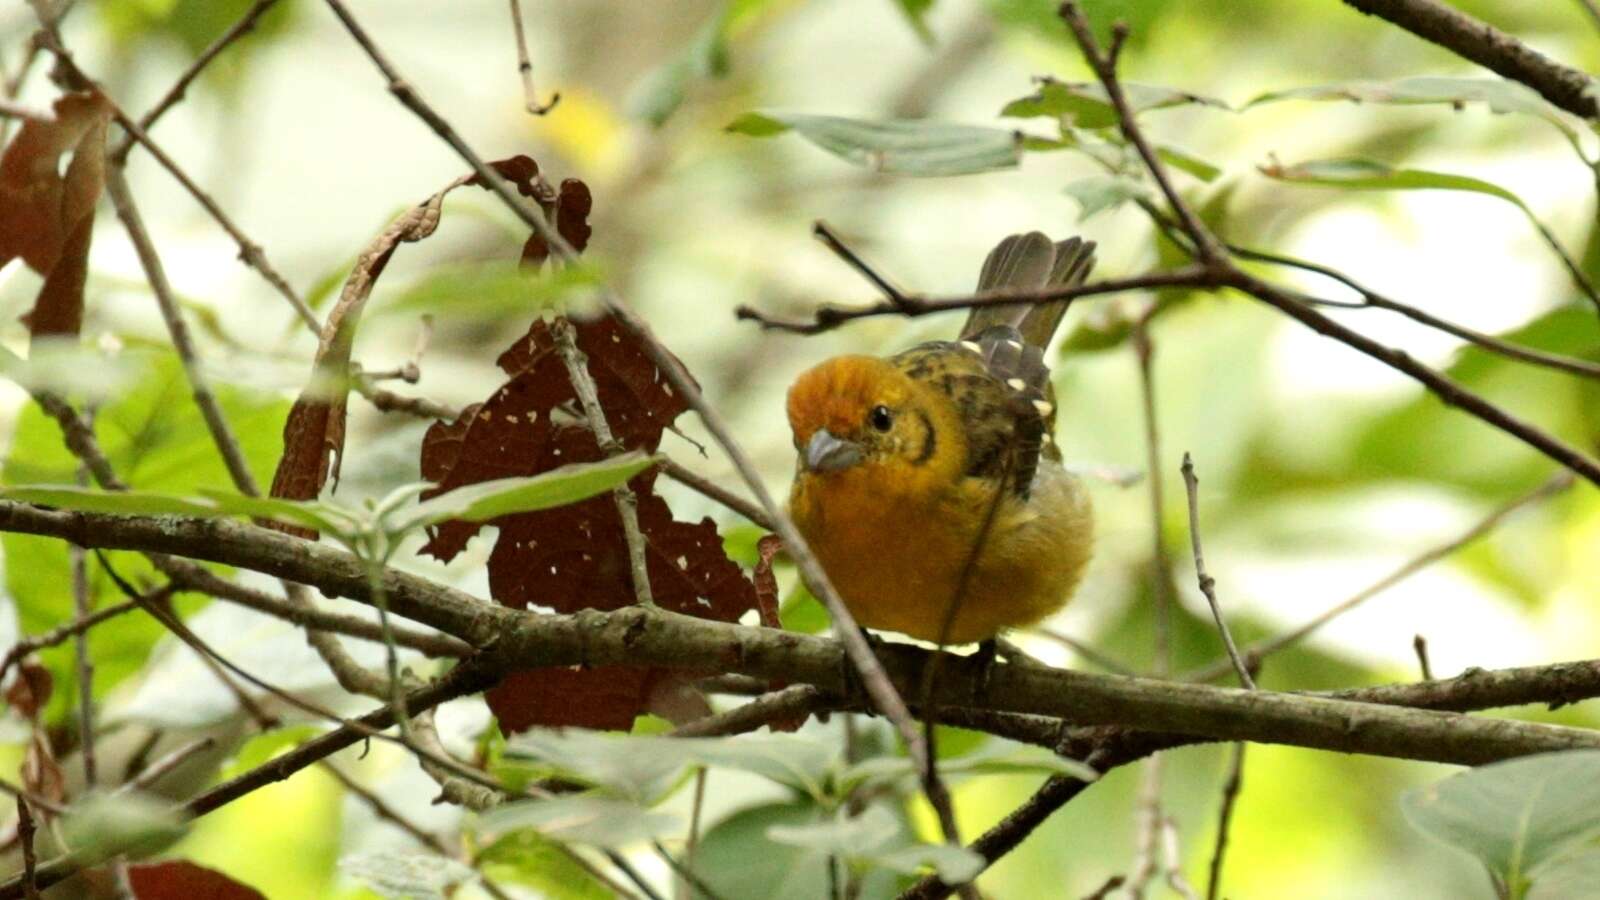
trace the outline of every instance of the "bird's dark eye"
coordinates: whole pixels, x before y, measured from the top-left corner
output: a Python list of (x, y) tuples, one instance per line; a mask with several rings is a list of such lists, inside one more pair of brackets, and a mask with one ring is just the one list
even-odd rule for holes
[(873, 428), (881, 432), (889, 431), (893, 423), (893, 417), (891, 411), (885, 406), (879, 405), (870, 410), (869, 421)]

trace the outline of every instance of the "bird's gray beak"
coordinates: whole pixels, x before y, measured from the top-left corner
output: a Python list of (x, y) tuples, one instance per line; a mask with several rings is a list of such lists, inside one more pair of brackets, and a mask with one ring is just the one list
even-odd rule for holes
[(817, 472), (837, 471), (854, 465), (862, 460), (862, 449), (859, 444), (838, 438), (825, 429), (820, 429), (814, 433), (803, 452), (805, 467), (809, 470)]

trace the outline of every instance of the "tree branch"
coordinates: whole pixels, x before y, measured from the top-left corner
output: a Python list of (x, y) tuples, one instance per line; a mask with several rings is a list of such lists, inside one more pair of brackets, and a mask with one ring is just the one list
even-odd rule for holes
[(1600, 115), (1600, 107), (1591, 91), (1595, 82), (1588, 74), (1550, 59), (1517, 39), (1477, 19), (1434, 0), (1342, 0), (1349, 6), (1363, 13), (1381, 18), (1426, 40), (1534, 90), (1555, 106), (1586, 119), (1593, 119)]

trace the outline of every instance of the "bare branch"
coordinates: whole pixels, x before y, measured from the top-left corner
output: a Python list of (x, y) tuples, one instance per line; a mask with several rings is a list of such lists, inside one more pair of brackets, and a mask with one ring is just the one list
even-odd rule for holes
[(518, 56), (518, 69), (524, 91), (525, 109), (533, 115), (542, 116), (548, 113), (559, 103), (561, 96), (559, 92), (554, 92), (547, 103), (538, 103), (532, 75), (532, 67), (527, 47), (524, 24), (519, 0), (510, 0), (510, 10)]
[[(212, 61), (237, 40), (252, 31), (263, 14), (275, 4), (278, 0), (258, 0), (238, 20), (201, 52), (167, 92), (138, 122), (139, 128), (147, 132), (169, 110), (183, 99), (189, 86)], [(121, 167), (136, 141), (130, 132), (107, 156), (113, 167)]]
[[(1422, 552), (1377, 581), (1292, 630), (1248, 646), (1242, 654), (1254, 666), (1266, 657), (1302, 640), (1336, 618), (1364, 603), (1372, 597), (1390, 588), (1488, 534), (1518, 510), (1553, 496), (1571, 487), (1574, 480), (1571, 473), (1563, 471), (1556, 474), (1536, 488), (1497, 507), (1462, 533), (1443, 543)], [(1228, 663), (1223, 662), (1185, 674), (1185, 679), (1209, 681), (1228, 671)]]
[[(555, 341), (589, 427), (602, 453), (609, 457), (622, 453), (625, 449), (613, 435), (598, 396), (598, 390), (587, 368), (587, 356), (577, 347), (573, 326), (565, 319), (558, 319), (551, 325)], [(645, 541), (639, 525), (637, 496), (625, 483), (617, 486), (612, 492), (628, 548), (632, 581), (637, 602), (643, 606), (655, 606), (648, 570)]]
[(1255, 690), (1256, 686), (1248, 667), (1241, 657), (1223, 617), (1215, 593), (1214, 580), (1205, 569), (1199, 525), (1198, 481), (1190, 454), (1185, 451), (1181, 469), (1187, 492), (1190, 532), (1199, 588), (1206, 598), (1230, 660), (1242, 686), (1250, 690)]
[(1131, 291), (1179, 287), (1210, 289), (1219, 285), (1215, 275), (1204, 267), (1193, 266), (1173, 270), (1079, 284), (1050, 286), (1045, 288), (993, 290), (981, 293), (949, 296), (926, 296), (918, 294), (902, 294), (898, 300), (885, 300), (872, 305), (849, 307), (826, 305), (818, 307), (809, 321), (779, 319), (743, 304), (735, 310), (738, 319), (755, 321), (765, 328), (807, 335), (825, 332), (857, 319), (886, 315), (915, 317), (948, 311), (1020, 303), (1040, 303)]
[(1585, 73), (1557, 62), (1541, 54), (1514, 37), (1436, 0), (1343, 0), (1346, 4), (1361, 12), (1378, 17), (1536, 91), (1552, 104), (1582, 118), (1593, 119), (1600, 115), (1593, 89), (1594, 80)]
[(1433, 675), (1429, 658), (1427, 641), (1423, 635), (1417, 633), (1413, 640), (1413, 647), (1417, 657), (1422, 678), (1425, 681), (1433, 681)]

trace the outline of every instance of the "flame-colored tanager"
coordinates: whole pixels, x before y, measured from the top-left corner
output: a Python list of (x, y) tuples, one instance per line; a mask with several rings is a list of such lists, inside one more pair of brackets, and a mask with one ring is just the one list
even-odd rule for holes
[[(1054, 435), (1054, 394), (1043, 354), (1068, 305), (1057, 302), (975, 307), (956, 341), (924, 343), (887, 358), (854, 355), (832, 358), (801, 374), (788, 393), (788, 414), (799, 458), (790, 500), (791, 515), (859, 624), (931, 641), (956, 644), (991, 640), (1003, 629), (1036, 623), (1064, 605), (1078, 584), (1091, 552), (1093, 521), (1088, 493), (1078, 477), (1064, 469)], [(986, 257), (977, 290), (1038, 288), (1083, 282), (1093, 264), (1094, 243), (1074, 238), (1056, 243), (1037, 232), (1007, 237)]]

